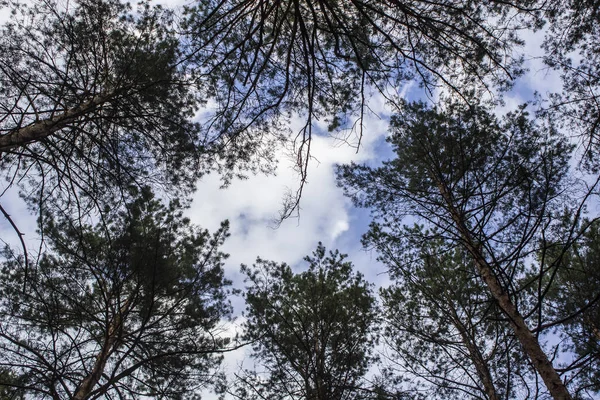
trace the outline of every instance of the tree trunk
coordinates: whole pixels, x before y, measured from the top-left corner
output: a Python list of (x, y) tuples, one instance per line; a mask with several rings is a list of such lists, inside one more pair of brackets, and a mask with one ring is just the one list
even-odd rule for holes
[(92, 99), (51, 118), (38, 121), (24, 127), (16, 129), (4, 135), (0, 136), (0, 153), (9, 151), (15, 148), (23, 146), (29, 143), (39, 141), (49, 136), (53, 133), (66, 127), (77, 120), (78, 118), (91, 112), (114, 97), (114, 91), (93, 97)]
[(441, 194), (445, 201), (452, 218), (467, 249), (473, 258), (476, 268), (495, 299), (504, 313), (509, 319), (512, 328), (523, 349), (544, 382), (551, 396), (556, 400), (571, 400), (572, 398), (566, 387), (541, 347), (537, 339), (526, 324), (524, 319), (494, 274), (493, 269), (486, 259), (466, 225), (464, 219), (455, 207), (450, 194), (445, 185), (435, 176)]
[(484, 390), (488, 400), (500, 400), (498, 395), (488, 366), (476, 344), (458, 316), (454, 307), (449, 303), (454, 324), (458, 331), (469, 353), (469, 357), (475, 366), (477, 374), (484, 388)]
[(75, 391), (72, 398), (75, 400), (83, 400), (88, 398), (94, 387), (99, 381), (104, 371), (108, 359), (114, 350), (117, 343), (122, 325), (122, 316), (126, 313), (132, 298), (128, 298), (126, 302), (119, 308), (118, 314), (113, 317), (108, 327), (106, 335), (100, 352), (97, 356), (91, 371), (80, 383)]

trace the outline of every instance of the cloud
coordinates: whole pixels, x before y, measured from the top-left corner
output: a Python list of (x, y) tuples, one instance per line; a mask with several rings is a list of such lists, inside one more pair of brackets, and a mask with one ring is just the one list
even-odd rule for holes
[[(212, 230), (216, 229), (222, 220), (229, 219), (231, 226), (231, 236), (225, 244), (225, 250), (231, 254), (227, 268), (227, 274), (235, 280), (240, 263), (250, 264), (259, 256), (268, 259), (295, 265), (314, 249), (320, 240), (329, 248), (334, 248), (337, 240), (341, 235), (351, 229), (351, 203), (337, 186), (335, 178), (335, 165), (352, 161), (363, 162), (376, 157), (376, 147), (386, 135), (388, 112), (382, 99), (375, 99), (372, 106), (373, 111), (365, 119), (360, 151), (342, 142), (339, 138), (329, 136), (321, 130), (313, 137), (307, 183), (304, 190), (300, 205), (299, 217), (286, 219), (277, 229), (273, 223), (277, 218), (286, 192), (296, 190), (299, 184), (299, 177), (294, 168), (293, 156), (284, 148), (278, 149), (277, 156), (280, 162), (275, 176), (255, 175), (246, 180), (233, 182), (228, 188), (219, 189), (221, 183), (218, 176), (209, 175), (198, 184), (197, 191), (188, 215), (193, 222)], [(298, 129), (302, 124), (302, 119), (298, 117), (292, 121), (292, 129)]]

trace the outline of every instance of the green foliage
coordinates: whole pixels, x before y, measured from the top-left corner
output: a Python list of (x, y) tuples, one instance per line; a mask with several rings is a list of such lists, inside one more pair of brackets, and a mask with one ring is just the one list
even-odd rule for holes
[(195, 51), (198, 64), (211, 74), (212, 94), (223, 107), (221, 118), (231, 124), (247, 110), (249, 120), (264, 115), (271, 116), (290, 110), (308, 114), (308, 118), (328, 117), (333, 130), (339, 122), (335, 116), (341, 117), (364, 106), (361, 94), (369, 84), (381, 89), (386, 83), (396, 84), (406, 79), (416, 79), (431, 89), (442, 81), (451, 85), (463, 80), (472, 82), (492, 76), (503, 82), (519, 69), (519, 61), (506, 56), (505, 50), (520, 43), (516, 33), (521, 17), (517, 11), (534, 2), (513, 2), (442, 1), (434, 3), (416, 0), (399, 3), (394, 1), (315, 1), (292, 0), (273, 3), (264, 3), (245, 0), (200, 2), (187, 8), (187, 19), (184, 25), (190, 38), (189, 48)]
[(245, 296), (247, 304), (247, 318), (245, 339), (253, 343), (254, 356), (264, 369), (265, 377), (260, 371), (252, 373), (248, 371), (241, 377), (242, 382), (237, 389), (237, 395), (242, 398), (323, 399), (351, 399), (368, 397), (368, 388), (363, 386), (363, 377), (373, 360), (371, 352), (376, 340), (376, 306), (371, 287), (360, 274), (352, 272), (352, 265), (338, 251), (327, 254), (323, 246), (319, 245), (313, 255), (305, 258), (309, 269), (295, 274), (288, 265), (259, 259), (253, 268), (242, 267), (249, 284)]
[(547, 106), (543, 113), (562, 123), (569, 135), (580, 138), (583, 145), (586, 165), (597, 173), (599, 168), (598, 158), (600, 127), (600, 109), (599, 105), (600, 75), (600, 11), (597, 2), (585, 0), (569, 0), (567, 1), (551, 1), (545, 4), (548, 27), (543, 47), (545, 51), (544, 60), (546, 64), (560, 73), (563, 86), (561, 92), (551, 92)]
[[(194, 390), (210, 385), (228, 340), (215, 336), (220, 320), (231, 313), (225, 288), (229, 283), (223, 276), (223, 261), (227, 256), (218, 250), (227, 235), (227, 222), (214, 234), (196, 227), (183, 217), (176, 201), (167, 208), (154, 199), (150, 191), (144, 190), (125, 210), (112, 212), (104, 224), (82, 226), (65, 215), (45, 221), (43, 226), (47, 249), (27, 272), (19, 259), (8, 260), (2, 267), (1, 294), (0, 364), (22, 377), (27, 393), (34, 397), (75, 398), (92, 398), (117, 395), (178, 398), (194, 396)], [(86, 380), (93, 384), (84, 390)]]
[[(578, 237), (571, 246), (560, 243), (550, 243), (540, 257), (546, 258), (545, 264), (555, 265), (555, 273), (550, 277), (552, 281), (547, 294), (546, 311), (557, 323), (551, 324), (561, 338), (566, 348), (573, 353), (572, 362), (563, 364), (563, 368), (571, 380), (576, 381), (581, 389), (580, 398), (593, 397), (593, 393), (600, 392), (600, 321), (600, 222), (596, 220), (584, 220), (578, 228)], [(572, 225), (571, 217), (567, 217), (564, 224)]]
[[(290, 199), (284, 217), (296, 210), (305, 180), (310, 156), (310, 144), (317, 121), (324, 121), (329, 131), (341, 131), (344, 138), (353, 137), (352, 144), (358, 146), (363, 133), (363, 117), (370, 112), (368, 101), (373, 93), (379, 93), (388, 100), (397, 100), (387, 89), (397, 88), (409, 81), (418, 81), (430, 94), (442, 87), (463, 96), (475, 88), (489, 92), (489, 85), (510, 86), (512, 79), (522, 72), (520, 57), (513, 57), (513, 48), (521, 45), (517, 31), (530, 22), (524, 10), (536, 1), (411, 1), (375, 0), (341, 1), (322, 0), (318, 1), (292, 0), (269, 2), (249, 0), (197, 1), (187, 7), (184, 20), (185, 47), (196, 70), (206, 82), (207, 94), (217, 105), (209, 117), (211, 127), (229, 139), (229, 144), (237, 148), (247, 147), (255, 152), (268, 137), (279, 136), (294, 114), (303, 118), (303, 124), (293, 137), (301, 183), (297, 194)], [(226, 157), (226, 164), (235, 161)]]
[[(358, 206), (372, 208), (375, 218), (385, 222), (392, 229), (401, 228), (400, 220), (409, 215), (419, 218), (437, 228), (438, 234), (455, 241), (462, 240), (458, 225), (450, 211), (454, 210), (464, 224), (487, 251), (503, 257), (522, 256), (521, 252), (552, 212), (562, 206), (571, 147), (551, 126), (542, 126), (531, 120), (524, 109), (508, 114), (499, 120), (483, 107), (467, 107), (453, 102), (444, 108), (430, 109), (422, 103), (409, 103), (391, 122), (392, 134), (388, 140), (396, 153), (396, 158), (384, 162), (382, 167), (376, 168), (352, 164), (338, 168), (339, 183)], [(505, 259), (511, 269), (519, 266), (513, 259)]]
[(21, 389), (22, 384), (19, 378), (13, 374), (10, 370), (2, 367), (0, 367), (0, 400), (20, 400), (24, 399), (23, 391)]

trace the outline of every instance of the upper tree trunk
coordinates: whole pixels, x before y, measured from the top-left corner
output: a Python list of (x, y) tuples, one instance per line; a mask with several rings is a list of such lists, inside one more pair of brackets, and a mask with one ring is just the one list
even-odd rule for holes
[(37, 121), (24, 127), (13, 130), (6, 134), (0, 136), (0, 153), (12, 150), (30, 143), (39, 141), (49, 136), (53, 133), (68, 126), (74, 122), (79, 118), (94, 111), (94, 110), (114, 97), (114, 93), (107, 93), (96, 96), (92, 99), (51, 118)]
[(444, 184), (437, 179), (439, 189), (454, 222), (466, 247), (473, 259), (476, 267), (483, 280), (502, 310), (508, 318), (511, 326), (516, 336), (534, 367), (544, 382), (551, 396), (556, 400), (572, 400), (571, 396), (563, 382), (539, 344), (538, 340), (526, 324), (524, 319), (496, 277), (491, 266), (487, 261), (476, 241), (467, 227), (464, 220), (459, 212), (454, 206), (451, 195)]

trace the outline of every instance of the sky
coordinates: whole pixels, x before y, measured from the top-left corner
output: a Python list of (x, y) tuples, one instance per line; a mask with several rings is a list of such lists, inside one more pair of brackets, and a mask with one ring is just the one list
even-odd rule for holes
[[(243, 277), (239, 272), (241, 264), (252, 264), (257, 257), (289, 264), (297, 272), (308, 267), (302, 259), (313, 252), (320, 241), (329, 250), (337, 249), (348, 255), (356, 270), (377, 287), (387, 286), (388, 280), (384, 266), (377, 262), (375, 253), (363, 249), (360, 243), (361, 235), (367, 230), (370, 219), (368, 210), (354, 208), (336, 184), (335, 165), (352, 162), (377, 162), (386, 151), (387, 122), (391, 110), (377, 97), (372, 99), (370, 106), (373, 112), (367, 115), (364, 122), (364, 137), (358, 150), (327, 134), (324, 126), (319, 127), (311, 145), (312, 158), (308, 171), (308, 179), (301, 199), (299, 214), (275, 226), (286, 194), (290, 190), (295, 191), (299, 182), (292, 155), (282, 148), (278, 152), (279, 164), (275, 176), (256, 175), (242, 181), (234, 181), (227, 189), (219, 189), (221, 182), (217, 174), (205, 176), (198, 184), (196, 193), (187, 214), (194, 223), (210, 230), (217, 229), (221, 221), (228, 218), (232, 232), (222, 249), (231, 255), (225, 265), (226, 275), (233, 280), (233, 287), (243, 288)], [(225, 355), (223, 367), (229, 377), (242, 366), (248, 368), (253, 366), (249, 347)], [(242, 297), (232, 298), (234, 309), (233, 321), (224, 323), (229, 335), (242, 330), (244, 303)], [(292, 121), (292, 129), (300, 129), (303, 121), (298, 117)], [(207, 400), (216, 397), (208, 392), (203, 394)]]
[[(351, 162), (376, 164), (390, 155), (385, 140), (390, 110), (379, 96), (373, 96), (369, 104), (372, 111), (364, 120), (364, 136), (359, 151), (326, 134), (325, 126), (317, 127), (320, 133), (312, 141), (312, 160), (309, 166), (307, 183), (301, 199), (299, 217), (286, 219), (276, 228), (273, 223), (278, 217), (287, 190), (295, 191), (300, 180), (293, 168), (294, 158), (282, 148), (278, 153), (279, 164), (275, 176), (256, 175), (242, 181), (233, 181), (229, 187), (220, 190), (221, 182), (217, 174), (206, 175), (198, 184), (191, 206), (186, 213), (195, 224), (213, 231), (218, 228), (222, 220), (229, 219), (231, 228), (231, 237), (226, 241), (223, 250), (231, 255), (225, 265), (226, 276), (234, 281), (234, 287), (241, 288), (243, 284), (239, 271), (241, 264), (252, 264), (257, 257), (290, 264), (297, 272), (305, 268), (302, 259), (316, 248), (319, 241), (327, 247), (348, 254), (356, 269), (364, 274), (366, 279), (379, 287), (388, 285), (385, 267), (376, 261), (376, 254), (362, 248), (359, 237), (366, 232), (370, 220), (368, 210), (354, 208), (336, 184), (335, 165)], [(552, 71), (547, 70), (541, 60), (542, 51), (540, 47), (543, 34), (526, 34), (526, 43), (523, 50), (529, 71), (515, 83), (515, 89), (505, 96), (505, 106), (498, 108), (499, 114), (511, 110), (528, 99), (537, 91), (543, 95), (560, 90), (560, 78)], [(28, 246), (36, 244), (35, 219), (29, 214), (14, 190), (1, 197), (0, 202), (11, 215), (17, 216), (26, 235)], [(224, 369), (234, 371), (242, 360), (248, 361), (246, 349), (226, 355)], [(239, 298), (233, 298), (235, 320), (225, 326), (231, 332), (238, 330), (242, 321), (243, 301)], [(0, 238), (11, 244), (18, 243), (16, 235), (5, 218), (0, 216)], [(403, 92), (412, 94), (417, 89), (408, 83)], [(291, 122), (299, 130), (302, 120), (298, 117)], [(0, 15), (1, 22), (7, 15)]]
[[(198, 184), (191, 207), (187, 212), (192, 221), (214, 231), (225, 218), (230, 221), (232, 234), (225, 245), (225, 250), (231, 254), (226, 271), (234, 279), (241, 263), (248, 264), (253, 262), (257, 256), (276, 261), (281, 261), (300, 268), (302, 258), (310, 253), (320, 240), (328, 248), (349, 254), (357, 269), (365, 274), (368, 280), (380, 284), (387, 279), (381, 275), (385, 270), (376, 263), (375, 255), (363, 250), (360, 244), (360, 237), (366, 230), (370, 220), (368, 210), (355, 208), (336, 185), (335, 165), (353, 162), (376, 165), (390, 156), (390, 150), (385, 141), (388, 127), (387, 123), (391, 112), (380, 96), (374, 95), (369, 104), (372, 111), (365, 119), (362, 143), (358, 151), (327, 134), (325, 126), (317, 126), (318, 135), (313, 139), (307, 184), (301, 199), (299, 217), (285, 219), (277, 229), (272, 222), (277, 219), (287, 189), (295, 190), (299, 183), (299, 177), (293, 169), (294, 158), (283, 149), (278, 152), (279, 165), (275, 176), (255, 175), (246, 180), (235, 181), (226, 189), (219, 189), (221, 183), (217, 174), (205, 176)], [(537, 34), (530, 36), (523, 50), (528, 60), (529, 72), (517, 81), (515, 88), (505, 98), (505, 105), (498, 108), (498, 114), (503, 114), (530, 99), (533, 92), (546, 93), (559, 90), (560, 81), (555, 73), (546, 69), (539, 58), (541, 37)], [(401, 92), (412, 96), (417, 89), (415, 85), (407, 84)], [(303, 123), (298, 116), (292, 122), (292, 131), (298, 131)]]

